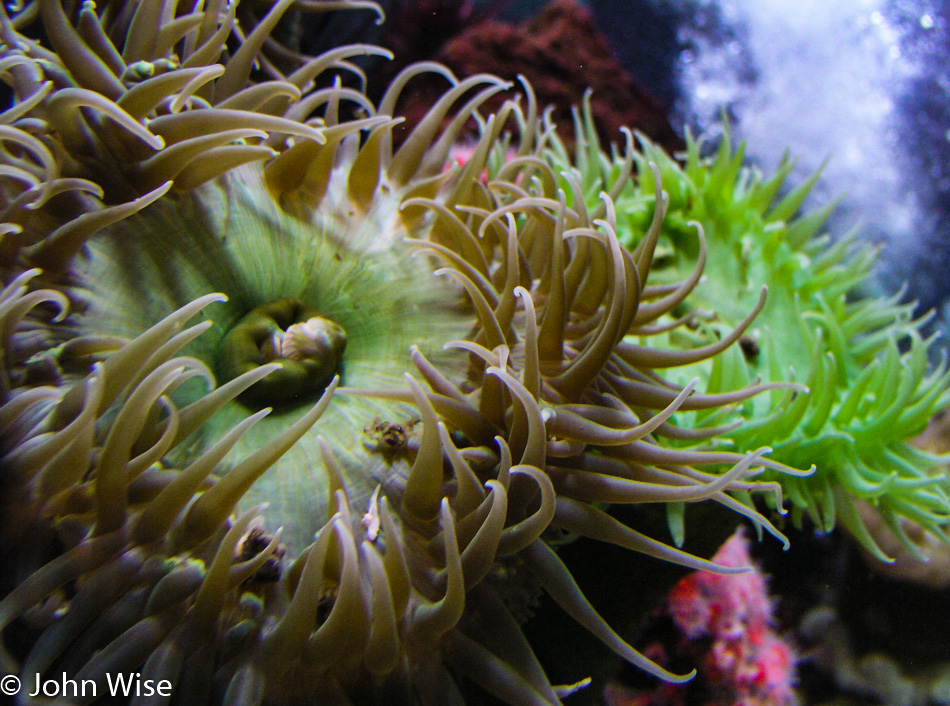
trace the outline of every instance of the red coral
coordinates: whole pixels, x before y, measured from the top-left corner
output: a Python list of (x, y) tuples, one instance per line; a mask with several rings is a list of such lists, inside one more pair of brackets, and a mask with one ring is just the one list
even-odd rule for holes
[(590, 10), (574, 0), (553, 0), (536, 16), (517, 26), (496, 21), (485, 22), (472, 26), (444, 47), (439, 58), (461, 75), (489, 72), (512, 80), (519, 74), (525, 75), (532, 84), (541, 106), (552, 105), (560, 136), (569, 144), (573, 143), (574, 131), (570, 108), (579, 104), (588, 88), (592, 91), (591, 105), (602, 142), (619, 142), (620, 128), (625, 126), (639, 130), (672, 152), (682, 149), (682, 141), (669, 124), (663, 104), (637, 84), (616, 58), (607, 39), (595, 24)]
[(672, 623), (675, 635), (664, 641), (655, 641), (644, 652), (660, 657), (660, 663), (694, 664), (699, 673), (694, 681), (685, 685), (661, 684), (649, 690), (612, 685), (606, 693), (609, 706), (680, 706), (684, 704), (703, 704), (707, 706), (789, 706), (796, 702), (793, 686), (795, 679), (795, 651), (773, 630), (772, 607), (767, 591), (766, 580), (749, 556), (747, 540), (740, 530), (727, 540), (714, 557), (715, 562), (729, 567), (750, 566), (747, 573), (725, 575), (704, 571), (694, 572), (675, 585), (668, 595), (663, 613)]
[(667, 597), (667, 610), (680, 630), (690, 639), (695, 639), (709, 632), (712, 615), (712, 610), (707, 597), (698, 581), (690, 581), (683, 579), (670, 592)]
[[(470, 4), (459, 0), (426, 0), (423, 7), (439, 8), (438, 12), (414, 10), (411, 17), (431, 23), (438, 21), (444, 24), (420, 33), (421, 23), (413, 33), (399, 38), (400, 44), (422, 34), (418, 39), (428, 50), (417, 54), (445, 63), (459, 78), (487, 72), (514, 81), (520, 73), (531, 82), (541, 108), (551, 105), (559, 134), (569, 148), (573, 146), (575, 132), (570, 110), (580, 104), (588, 88), (592, 90), (591, 107), (601, 140), (606, 143), (621, 142), (620, 128), (625, 126), (642, 132), (670, 152), (682, 150), (685, 144), (671, 126), (662, 103), (639, 86), (615, 57), (606, 38), (596, 26), (589, 10), (575, 0), (553, 0), (537, 15), (518, 25), (494, 19), (494, 11), (474, 16)], [(441, 95), (447, 84), (442, 77), (423, 76), (413, 80), (411, 91), (407, 91), (399, 111), (406, 119), (405, 125), (393, 133), (397, 141), (415, 124)], [(452, 27), (457, 33), (440, 47), (430, 46), (434, 39), (452, 35)], [(504, 97), (498, 96), (487, 104), (486, 110), (496, 110)], [(495, 11), (506, 3), (495, 0), (487, 5)], [(400, 67), (395, 63), (389, 70)]]

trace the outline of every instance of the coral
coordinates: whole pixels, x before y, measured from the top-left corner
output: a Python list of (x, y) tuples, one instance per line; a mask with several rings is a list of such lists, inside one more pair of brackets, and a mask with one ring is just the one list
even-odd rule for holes
[(765, 578), (752, 561), (748, 551), (748, 539), (738, 530), (714, 556), (714, 560), (726, 566), (751, 567), (747, 573), (725, 576), (703, 571), (694, 572), (677, 583), (668, 595), (664, 613), (672, 622), (675, 632), (670, 644), (656, 643), (645, 650), (646, 654), (663, 655), (668, 663), (684, 661), (698, 665), (699, 677), (689, 685), (661, 685), (648, 694), (616, 684), (608, 690), (608, 703), (612, 706), (653, 706), (694, 704), (760, 706), (778, 706), (794, 704), (795, 654), (791, 646), (772, 630), (772, 609)]
[[(618, 655), (661, 680), (684, 681), (639, 653), (612, 630), (582, 594), (556, 548), (573, 534), (693, 568), (738, 573), (664, 544), (610, 517), (603, 506), (717, 502), (771, 534), (781, 535), (750, 498), (763, 493), (778, 508), (780, 485), (757, 474), (810, 474), (767, 458), (767, 448), (740, 453), (703, 446), (723, 430), (685, 425), (684, 411), (734, 405), (760, 393), (801, 387), (777, 381), (709, 395), (666, 380), (656, 370), (718, 355), (742, 335), (766, 302), (763, 290), (733, 333), (694, 352), (665, 348), (666, 317), (698, 286), (703, 258), (681, 283), (654, 285), (652, 271), (666, 204), (658, 197), (640, 246), (623, 250), (614, 198), (641, 178), (663, 193), (656, 169), (633, 175), (637, 156), (630, 133), (603, 196), (589, 208), (578, 198), (577, 171), (551, 166), (561, 148), (549, 115), (541, 118), (530, 84), (488, 116), (478, 111), (508, 84), (488, 74), (458, 80), (444, 67), (425, 63), (398, 74), (377, 104), (364, 95), (356, 57), (386, 52), (361, 44), (303, 58), (268, 37), (286, 11), (374, 7), (368, 2), (276, 2), (257, 21), (235, 22), (236, 5), (214, 1), (193, 12), (172, 2), (81, 4), (39, 0), (0, 13), (0, 73), (16, 95), (0, 119), (4, 289), (0, 293), (3, 577), (0, 623), (2, 668), (22, 675), (64, 673), (99, 683), (117, 670), (171, 682), (181, 703), (459, 703), (469, 691), (514, 704), (554, 704), (578, 686), (552, 686), (517, 623), (541, 591)], [(411, 81), (433, 71), (450, 86), (399, 147), (394, 147), (395, 107)], [(472, 117), (479, 128), (476, 148), (464, 166), (446, 167), (451, 147)], [(39, 16), (50, 45), (31, 40), (21, 31)], [(629, 338), (663, 340), (662, 348), (624, 343)], [(701, 227), (690, 244), (706, 247)]]
[[(471, 22), (431, 56), (463, 77), (488, 72), (514, 81), (519, 74), (530, 81), (541, 105), (549, 107), (561, 138), (569, 147), (573, 147), (574, 131), (572, 112), (588, 90), (592, 91), (591, 108), (599, 134), (606, 140), (615, 140), (622, 127), (643, 132), (671, 153), (684, 147), (683, 141), (669, 123), (665, 105), (637, 84), (617, 59), (602, 32), (596, 27), (589, 9), (574, 0), (553, 0), (541, 12), (517, 25), (488, 17)], [(421, 115), (437, 94), (432, 87), (416, 92), (402, 108), (411, 122), (414, 115)]]

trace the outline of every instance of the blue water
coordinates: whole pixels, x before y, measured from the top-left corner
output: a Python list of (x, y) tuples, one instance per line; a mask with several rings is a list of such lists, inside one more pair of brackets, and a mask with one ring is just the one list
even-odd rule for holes
[(748, 158), (770, 170), (788, 148), (798, 157), (798, 173), (803, 176), (827, 163), (815, 197), (821, 200), (843, 195), (842, 206), (830, 227), (840, 233), (860, 224), (863, 236), (885, 244), (879, 269), (884, 287), (893, 288), (906, 279), (922, 311), (934, 307), (941, 309), (945, 327), (950, 320), (950, 279), (945, 275), (950, 265), (950, 4), (945, 0), (902, 1), (866, 0), (727, 0), (704, 2), (682, 0), (671, 4), (677, 9), (674, 124), (687, 123), (697, 131), (716, 134), (722, 109), (731, 118), (736, 136), (749, 142)]

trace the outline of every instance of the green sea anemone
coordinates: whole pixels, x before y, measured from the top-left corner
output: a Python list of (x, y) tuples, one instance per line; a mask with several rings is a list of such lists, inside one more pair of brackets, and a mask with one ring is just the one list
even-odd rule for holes
[[(13, 106), (0, 115), (0, 187), (3, 191), (2, 404), (4, 598), (0, 603), (3, 669), (23, 675), (63, 673), (104, 686), (109, 674), (134, 671), (172, 684), (176, 703), (456, 703), (471, 683), (510, 704), (553, 704), (575, 687), (552, 687), (518, 625), (541, 590), (619, 655), (657, 677), (681, 681), (627, 645), (594, 611), (554, 549), (568, 535), (577, 534), (690, 567), (733, 572), (661, 543), (611, 518), (603, 505), (716, 501), (781, 537), (755, 509), (750, 493), (761, 492), (780, 510), (780, 483), (750, 479), (760, 469), (797, 478), (809, 474), (764, 457), (767, 447), (744, 453), (703, 447), (730, 427), (685, 424), (688, 412), (738, 404), (760, 393), (803, 389), (777, 380), (698, 395), (694, 379), (677, 385), (655, 371), (717, 357), (743, 335), (766, 302), (763, 289), (732, 332), (695, 350), (666, 346), (667, 319), (698, 286), (707, 259), (702, 227), (688, 229), (698, 260), (682, 282), (649, 283), (667, 206), (656, 168), (640, 170), (657, 194), (646, 232), (634, 251), (621, 248), (616, 200), (635, 179), (632, 134), (598, 201), (586, 205), (578, 170), (551, 167), (554, 131), (539, 115), (529, 86), (492, 117), (478, 114), (480, 104), (508, 86), (489, 75), (459, 81), (441, 66), (422, 64), (403, 71), (376, 106), (357, 88), (343, 87), (340, 72), (362, 78), (351, 58), (379, 50), (351, 45), (309, 59), (267, 39), (289, 8), (325, 10), (367, 3), (277, 2), (255, 26), (236, 22), (236, 5), (217, 2), (188, 13), (173, 2), (68, 6), (39, 0), (0, 17), (0, 74), (16, 93)], [(395, 150), (393, 106), (412, 77), (428, 70), (444, 75), (450, 88)], [(467, 164), (448, 167), (448, 154), (464, 123), (475, 119), (480, 137)], [(52, 50), (20, 32), (39, 15)]]
[[(901, 303), (902, 291), (884, 299), (866, 292), (878, 249), (860, 242), (853, 232), (835, 241), (820, 232), (836, 205), (834, 201), (808, 213), (799, 211), (820, 175), (816, 174), (793, 189), (782, 189), (795, 164), (786, 156), (770, 178), (744, 164), (744, 146), (732, 151), (728, 126), (716, 153), (703, 157), (702, 144), (687, 134), (687, 150), (680, 163), (643, 138), (636, 159), (639, 172), (657, 164), (669, 205), (651, 273), (657, 282), (676, 281), (705, 257), (704, 280), (673, 313), (689, 326), (672, 327), (665, 336), (666, 346), (691, 349), (714, 343), (745, 316), (763, 282), (769, 286), (769, 301), (737, 346), (712, 359), (672, 373), (672, 381), (698, 375), (707, 394), (731, 389), (754, 380), (798, 380), (810, 389), (808, 396), (789, 389), (746, 400), (737, 409), (697, 412), (694, 424), (743, 422), (716, 441), (738, 452), (769, 443), (774, 458), (791, 465), (815, 463), (818, 472), (808, 477), (776, 476), (790, 502), (796, 525), (806, 513), (818, 529), (829, 533), (839, 520), (879, 560), (890, 562), (860, 517), (853, 498), (869, 501), (901, 543), (922, 560), (919, 549), (906, 535), (900, 518), (912, 521), (948, 544), (945, 528), (950, 518), (950, 488), (941, 458), (907, 443), (923, 431), (929, 420), (950, 403), (950, 377), (945, 358), (932, 368), (927, 364), (933, 338), (925, 340), (920, 332), (932, 315), (913, 319), (914, 303)], [(594, 194), (611, 182), (623, 161), (602, 154), (587, 107), (576, 118), (582, 146), (572, 161), (558, 145), (549, 153), (552, 164), (581, 164), (584, 201), (594, 203)], [(652, 181), (630, 181), (615, 200), (619, 224), (618, 238), (629, 248), (635, 248), (647, 232), (655, 199)], [(700, 253), (693, 244), (691, 221), (703, 223), (708, 252)], [(618, 346), (617, 354), (625, 359), (634, 346), (630, 339)]]

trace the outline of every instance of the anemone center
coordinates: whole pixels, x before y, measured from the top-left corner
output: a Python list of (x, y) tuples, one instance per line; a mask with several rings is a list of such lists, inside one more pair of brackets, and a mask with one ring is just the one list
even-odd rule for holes
[(343, 327), (297, 299), (283, 298), (255, 307), (232, 327), (221, 341), (218, 354), (219, 373), (224, 380), (230, 380), (263, 365), (275, 363), (281, 367), (247, 389), (239, 399), (246, 404), (258, 407), (302, 403), (323, 391), (342, 366), (347, 337)]

